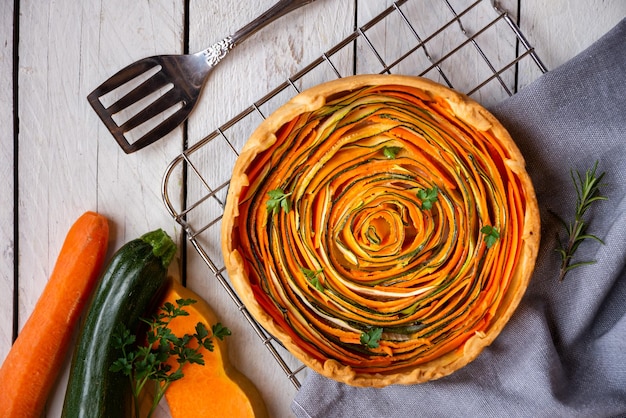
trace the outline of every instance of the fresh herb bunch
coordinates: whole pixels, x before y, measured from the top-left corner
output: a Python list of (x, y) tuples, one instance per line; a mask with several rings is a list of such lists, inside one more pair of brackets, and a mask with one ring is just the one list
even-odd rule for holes
[(588, 223), (585, 221), (584, 216), (593, 203), (598, 201), (607, 200), (607, 197), (601, 195), (599, 190), (600, 184), (605, 174), (604, 172), (596, 176), (598, 163), (597, 160), (592, 169), (586, 171), (584, 178), (578, 171), (571, 170), (571, 177), (577, 194), (576, 206), (574, 220), (568, 223), (561, 218), (557, 216), (563, 225), (568, 240), (564, 243), (559, 240), (559, 246), (556, 250), (561, 257), (561, 264), (559, 278), (560, 282), (564, 279), (568, 271), (580, 266), (595, 263), (595, 260), (589, 261), (585, 261), (573, 262), (574, 255), (580, 244), (587, 239), (591, 239), (604, 244), (602, 240), (595, 235), (587, 233), (587, 229)]
[[(146, 338), (147, 345), (137, 345), (137, 336), (133, 335), (124, 325), (120, 324), (113, 335), (113, 343), (115, 348), (120, 350), (123, 355), (110, 366), (110, 371), (122, 373), (129, 377), (133, 396), (136, 418), (140, 418), (139, 398), (146, 384), (151, 380), (155, 385), (155, 394), (152, 406), (147, 417), (152, 415), (171, 382), (180, 379), (184, 376), (182, 370), (183, 366), (188, 363), (204, 365), (203, 355), (200, 351), (203, 347), (210, 351), (214, 350), (212, 336), (222, 340), (231, 334), (230, 330), (219, 323), (212, 325), (212, 335), (203, 323), (198, 322), (193, 335), (187, 334), (181, 337), (174, 335), (168, 326), (173, 319), (180, 316), (186, 316), (190, 314), (183, 308), (198, 302), (192, 299), (177, 299), (175, 305), (169, 302), (165, 303), (151, 320), (142, 319), (149, 327)], [(178, 365), (177, 369), (173, 370), (171, 365), (166, 362), (170, 357), (174, 357)], [(198, 343), (191, 346), (192, 340)]]

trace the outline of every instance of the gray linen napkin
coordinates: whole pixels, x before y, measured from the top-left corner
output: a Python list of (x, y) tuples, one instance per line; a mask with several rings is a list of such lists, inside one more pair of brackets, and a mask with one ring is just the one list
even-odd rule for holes
[[(536, 271), (522, 303), (500, 336), (471, 364), (447, 377), (421, 385), (388, 387), (383, 389), (357, 388), (335, 382), (310, 371), (291, 406), (297, 417), (597, 417), (626, 416), (626, 18), (593, 45), (566, 64), (544, 75), (515, 95), (491, 109), (509, 130), (526, 158), (528, 170), (535, 184), (542, 217), (542, 240)], [(599, 160), (598, 172), (606, 172), (601, 193), (610, 199), (598, 203), (591, 209), (589, 231), (604, 239), (605, 245), (585, 240), (576, 255), (580, 260), (597, 260), (596, 264), (572, 269), (563, 282), (558, 281), (559, 257), (555, 251), (557, 234), (562, 230), (554, 214), (572, 220), (576, 197), (569, 169), (583, 173)]]

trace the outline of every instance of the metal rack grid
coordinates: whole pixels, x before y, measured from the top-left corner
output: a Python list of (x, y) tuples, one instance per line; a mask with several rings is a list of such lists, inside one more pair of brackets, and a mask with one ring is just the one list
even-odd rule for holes
[[(219, 176), (202, 155), (211, 153), (214, 144), (218, 141), (221, 152), (227, 150), (233, 163), (245, 141), (259, 123), (277, 107), (307, 87), (347, 75), (369, 73), (401, 73), (427, 77), (467, 94), (487, 106), (495, 103), (515, 93), (521, 84), (519, 74), (524, 74), (528, 81), (547, 71), (543, 63), (510, 15), (491, 0), (430, 0), (447, 19), (433, 19), (410, 5), (422, 2), (399, 0), (366, 23), (283, 83), (229, 121), (184, 151), (171, 162), (164, 175), (162, 189), (164, 203), (172, 216), (182, 227), (189, 241), (217, 279), (295, 387), (301, 387), (298, 375), (305, 367), (301, 365), (292, 367), (282, 354), (281, 343), (270, 335), (252, 317), (231, 286), (222, 262), (219, 228), (225, 202), (230, 171), (222, 166)], [(400, 49), (394, 44), (394, 50), (405, 51), (396, 56), (387, 56), (387, 51), (379, 43), (376, 32), (384, 29), (388, 42), (390, 28), (394, 30), (393, 39), (401, 43)], [(501, 53), (494, 53), (494, 43), (507, 42), (514, 54), (503, 58)], [(181, 185), (175, 179), (183, 178), (183, 185), (193, 181), (199, 185), (193, 193), (181, 193)], [(458, 65), (480, 65), (483, 70), (466, 71)], [(337, 62), (346, 61), (346, 55), (352, 63), (347, 70)], [(477, 21), (481, 22), (478, 28), (469, 27)], [(433, 27), (427, 29), (425, 21)], [(465, 3), (460, 6), (452, 3)]]

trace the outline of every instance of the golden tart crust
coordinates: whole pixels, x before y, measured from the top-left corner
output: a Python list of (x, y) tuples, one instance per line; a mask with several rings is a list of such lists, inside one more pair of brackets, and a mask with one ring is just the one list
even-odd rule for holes
[[(521, 300), (534, 269), (540, 238), (540, 220), (535, 194), (522, 155), (507, 131), (487, 110), (468, 97), (424, 78), (395, 75), (358, 75), (322, 84), (298, 94), (262, 122), (246, 143), (234, 167), (222, 224), (222, 249), (228, 277), (251, 315), (296, 357), (321, 375), (355, 386), (383, 387), (392, 384), (416, 384), (446, 376), (470, 362), (498, 336)], [(286, 195), (287, 206), (268, 206), (269, 192), (279, 189)], [(369, 345), (366, 338), (378, 332)]]

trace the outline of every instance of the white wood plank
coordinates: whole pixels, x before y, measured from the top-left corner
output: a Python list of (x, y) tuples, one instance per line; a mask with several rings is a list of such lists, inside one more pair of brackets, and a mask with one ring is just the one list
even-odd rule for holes
[[(162, 205), (159, 185), (166, 166), (181, 149), (181, 129), (156, 144), (131, 156), (123, 153), (87, 104), (86, 95), (103, 80), (130, 62), (148, 55), (182, 52), (183, 18), (182, 2), (126, 1), (118, 0), (83, 2), (61, 0), (45, 3), (28, 0), (21, 2), (19, 90), (20, 100), (19, 171), (19, 234), (20, 246), (19, 309), (21, 326), (41, 293), (70, 223), (85, 210), (98, 210), (111, 218), (111, 251), (150, 229), (161, 227), (179, 238), (179, 230)], [(353, 1), (320, 0), (268, 27), (235, 49), (213, 74), (189, 125), (189, 139), (192, 144), (248, 106), (351, 32), (354, 19)], [(522, 0), (520, 13), (522, 28), (550, 69), (562, 64), (626, 16), (626, 4), (620, 0), (579, 2)], [(190, 287), (207, 299), (236, 334), (230, 344), (232, 362), (260, 387), (273, 416), (290, 416), (289, 406), (294, 390), (238, 313), (191, 247), (187, 266)], [(243, 25), (274, 3), (266, 0), (235, 7), (225, 0), (205, 0), (190, 2), (190, 50), (202, 49)], [(12, 127), (11, 56), (12, 1), (0, 4), (0, 123)], [(0, 238), (7, 243), (13, 238), (12, 132), (5, 128), (0, 134), (0, 177), (3, 181), (0, 211)], [(235, 156), (226, 157), (222, 142), (196, 159), (213, 181), (226, 181)], [(0, 250), (0, 313), (10, 317), (14, 254), (10, 244)], [(359, 25), (391, 3), (378, 0), (358, 0)], [(498, 37), (486, 46), (496, 61), (509, 59), (512, 47), (510, 39)], [(377, 36), (387, 54), (405, 46), (390, 35), (396, 23), (388, 23)], [(48, 416), (59, 416), (67, 375), (67, 366), (48, 408)], [(202, 234), (212, 256), (219, 260), (218, 223)], [(235, 146), (241, 146), (257, 120), (250, 120), (231, 132)], [(426, 5), (440, 0), (412, 1), (402, 8), (417, 16), (431, 11)], [(458, 33), (436, 38), (432, 53), (442, 55)], [(222, 209), (215, 203), (202, 207), (196, 221), (202, 224)], [(462, 22), (474, 31), (491, 11), (481, 5), (483, 11)], [(4, 357), (10, 343), (10, 327), (0, 327), (0, 358)], [(353, 67), (350, 53), (336, 57), (338, 67), (348, 75)], [(498, 88), (488, 89), (477, 97), (487, 104), (500, 98)], [(313, 74), (298, 86), (303, 88), (323, 80), (329, 74)], [(196, 183), (189, 186), (190, 198), (198, 197), (202, 186)], [(516, 12), (516, 0), (500, 1), (508, 11)], [(269, 112), (289, 96), (284, 94), (263, 110)], [(472, 64), (467, 70), (471, 75), (481, 74), (485, 69)], [(421, 22), (420, 32), (428, 33), (429, 20)], [(182, 181), (178, 171), (171, 180), (174, 187)], [(449, 3), (457, 9), (468, 1), (454, 0)], [(470, 52), (460, 65), (472, 63)], [(471, 80), (462, 78), (460, 86), (471, 85)], [(178, 264), (173, 269), (174, 275), (183, 267)]]
[(3, 128), (0, 132), (0, 197), (0, 240), (1, 244), (0, 249), (0, 317), (5, 318), (0, 324), (0, 365), (6, 356), (11, 346), (12, 341), (13, 293), (14, 242), (13, 221), (14, 210), (13, 199), (14, 194), (13, 173), (14, 160), (13, 119), (13, 26), (13, 2), (1, 2), (0, 7), (0, 104), (0, 124)]
[[(160, 51), (181, 51), (182, 27), (182, 9), (178, 1), (169, 3), (142, 1), (79, 2), (61, 0), (50, 3), (27, 1), (21, 3), (20, 64), (19, 76), (20, 100), (20, 203), (20, 326), (26, 319), (43, 288), (69, 226), (85, 210), (98, 210), (111, 220), (111, 253), (125, 242), (159, 226), (176, 236), (175, 227), (160, 201), (160, 180), (167, 161), (181, 142), (177, 134), (143, 152), (128, 156), (124, 154), (88, 105), (86, 95), (108, 76), (133, 60)], [(55, 417), (60, 415), (68, 370), (67, 366), (48, 407), (48, 416)]]
[[(540, 0), (523, 0), (520, 10), (520, 27), (550, 71), (563, 64), (592, 44), (620, 21), (626, 17), (626, 2), (622, 0), (600, 0), (578, 1), (556, 0), (548, 2)], [(521, 79), (521, 84), (526, 86), (531, 80)], [(522, 75), (530, 72), (521, 69)]]

